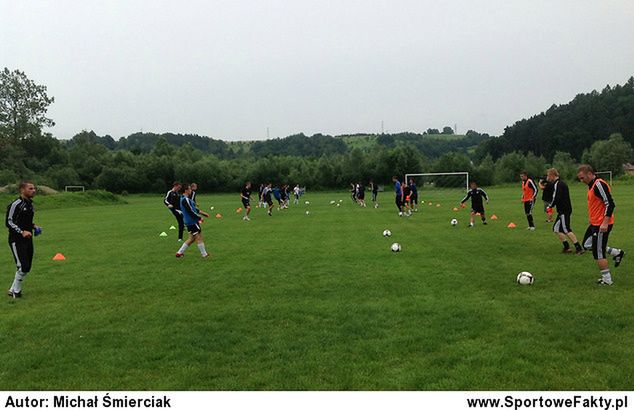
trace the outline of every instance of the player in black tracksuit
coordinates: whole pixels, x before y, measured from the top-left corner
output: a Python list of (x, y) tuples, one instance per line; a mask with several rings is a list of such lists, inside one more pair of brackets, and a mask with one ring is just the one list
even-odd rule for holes
[(33, 245), (33, 235), (37, 235), (41, 230), (33, 223), (34, 211), (32, 199), (36, 191), (34, 184), (28, 181), (20, 183), (20, 196), (8, 206), (5, 219), (5, 224), (9, 232), (8, 241), (17, 269), (13, 283), (7, 294), (12, 297), (17, 298), (22, 297), (22, 283), (26, 274), (30, 272), (31, 268), (34, 250)]
[(538, 185), (542, 192), (542, 199), (544, 206), (544, 211), (547, 215), (547, 222), (549, 223), (553, 222), (552, 213), (552, 209), (547, 206), (552, 202), (553, 196), (553, 184), (549, 182), (547, 176), (544, 176), (539, 179)]
[(180, 208), (180, 197), (179, 192), (181, 188), (181, 184), (178, 182), (174, 182), (172, 189), (168, 191), (164, 199), (164, 203), (177, 220), (179, 232), (178, 240), (182, 241), (183, 237), (184, 227), (183, 217)]
[(483, 203), (483, 197), (488, 203), (489, 199), (486, 192), (482, 189), (477, 187), (477, 183), (471, 180), (470, 187), (471, 188), (461, 202), (461, 207), (470, 197), (471, 199), (470, 223), (468, 227), (474, 227), (474, 215), (479, 214), (484, 225), (487, 224), (485, 215), (485, 211)]
[(560, 179), (557, 169), (553, 168), (548, 170), (547, 178), (553, 190), (552, 199), (548, 206), (549, 210), (556, 207), (558, 213), (553, 226), (553, 231), (559, 238), (563, 245), (563, 253), (571, 253), (572, 251), (567, 240), (568, 237), (573, 243), (577, 254), (582, 254), (584, 251), (572, 230), (571, 223), (572, 206), (568, 187), (566, 183)]

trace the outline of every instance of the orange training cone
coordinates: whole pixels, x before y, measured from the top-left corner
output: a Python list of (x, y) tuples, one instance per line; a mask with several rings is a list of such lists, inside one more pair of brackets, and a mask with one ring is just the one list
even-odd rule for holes
[(455, 207), (454, 206), (453, 211), (458, 211), (458, 209), (459, 208)]
[(223, 216), (219, 213), (218, 213), (214, 216), (218, 219), (219, 219)]
[(61, 253), (57, 253), (52, 259), (52, 260), (57, 261), (62, 261), (66, 260), (65, 256)]
[(240, 207), (236, 209), (236, 213), (241, 213), (243, 209)]
[(509, 223), (507, 227), (511, 229), (517, 228), (516, 227), (516, 225), (512, 222), (510, 223)]
[(489, 218), (492, 220), (496, 220), (499, 218), (494, 214)]

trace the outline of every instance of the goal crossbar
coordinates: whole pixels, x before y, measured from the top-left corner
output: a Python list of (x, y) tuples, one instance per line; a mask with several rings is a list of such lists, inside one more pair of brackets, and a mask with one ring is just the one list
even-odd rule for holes
[(405, 178), (404, 182), (407, 183), (408, 179), (411, 177), (432, 176), (453, 175), (464, 175), (466, 178), (466, 183), (465, 187), (468, 191), (469, 187), (469, 172), (436, 172), (434, 173), (409, 173), (405, 174)]

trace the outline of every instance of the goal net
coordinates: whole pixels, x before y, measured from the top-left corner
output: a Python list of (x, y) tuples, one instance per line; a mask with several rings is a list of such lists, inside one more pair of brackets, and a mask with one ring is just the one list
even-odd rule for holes
[(77, 186), (65, 186), (65, 192), (84, 192), (85, 190), (85, 186), (81, 186), (75, 185)]
[(458, 203), (464, 196), (469, 186), (469, 172), (450, 172), (448, 173), (411, 173), (405, 174), (405, 179), (404, 183), (409, 183), (410, 179), (416, 184), (418, 192), (419, 202), (422, 204), (432, 202), (433, 205), (447, 203)]

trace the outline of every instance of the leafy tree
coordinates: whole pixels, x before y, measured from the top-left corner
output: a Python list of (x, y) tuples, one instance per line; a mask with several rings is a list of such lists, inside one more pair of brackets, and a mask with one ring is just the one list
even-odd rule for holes
[(32, 136), (40, 135), (43, 126), (54, 127), (54, 121), (45, 116), (49, 105), (54, 102), (54, 98), (47, 95), (45, 86), (36, 84), (27, 77), (25, 73), (19, 70), (10, 71), (6, 66), (0, 73), (0, 136), (9, 137), (16, 142)]
[(628, 142), (624, 141), (623, 137), (619, 134), (612, 134), (608, 140), (598, 141), (593, 144), (590, 149), (584, 152), (582, 161), (591, 165), (598, 171), (612, 171), (615, 176), (624, 174), (624, 164), (632, 161), (633, 154), (632, 147)]
[(448, 126), (444, 126), (443, 129), (442, 134), (448, 135), (452, 135), (454, 134), (454, 130), (450, 127)]

